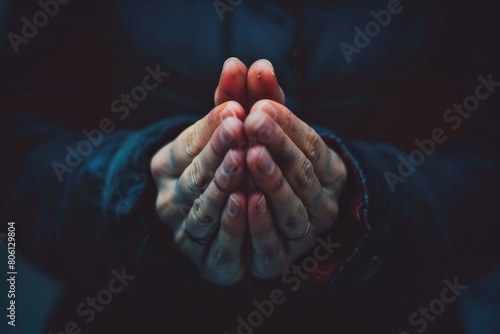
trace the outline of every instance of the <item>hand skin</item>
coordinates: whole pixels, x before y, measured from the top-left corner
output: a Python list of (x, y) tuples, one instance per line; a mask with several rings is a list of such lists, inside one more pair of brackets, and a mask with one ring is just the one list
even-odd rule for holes
[(240, 148), (245, 141), (243, 122), (246, 116), (242, 104), (247, 105), (246, 90), (247, 67), (234, 57), (225, 62), (214, 98), (216, 107), (203, 118), (182, 132), (176, 139), (165, 146), (154, 155), (151, 164), (151, 171), (158, 190), (156, 210), (159, 217), (174, 233), (176, 244), (197, 266), (203, 276), (212, 282), (223, 285), (233, 284), (242, 278), (245, 270), (242, 258), (242, 248), (246, 226), (246, 194), (239, 189), (246, 175), (245, 152)]
[[(283, 91), (279, 86), (271, 63), (266, 60), (258, 60), (249, 69), (237, 58), (229, 58), (224, 64), (214, 99), (216, 106), (208, 115), (184, 131), (172, 142), (163, 147), (152, 159), (151, 168), (158, 189), (157, 212), (161, 220), (174, 231), (176, 243), (184, 253), (192, 259), (206, 279), (218, 284), (225, 285), (237, 283), (248, 269), (256, 278), (269, 279), (278, 276), (292, 265), (294, 260), (314, 246), (317, 236), (331, 227), (337, 215), (337, 200), (346, 180), (346, 168), (339, 156), (326, 146), (318, 134), (283, 105), (286, 100)], [(248, 254), (243, 252), (245, 233), (249, 234), (251, 249)], [(245, 107), (252, 106), (249, 115), (245, 116)], [(246, 149), (247, 139), (253, 144)]]
[(318, 236), (332, 226), (338, 214), (337, 200), (345, 184), (347, 176), (346, 167), (340, 158), (333, 150), (329, 149), (319, 135), (284, 106), (272, 100), (261, 100), (254, 104), (245, 121), (245, 132), (252, 145), (246, 155), (247, 169), (257, 188), (249, 196), (248, 207), (248, 221), (253, 250), (249, 268), (255, 277), (268, 279), (278, 276), (290, 267), (296, 259), (314, 246)]
[(246, 228), (246, 195), (240, 191), (236, 191), (245, 174), (244, 151), (236, 148), (244, 139), (243, 127), (244, 111), (241, 105), (234, 101), (224, 103), (214, 109), (206, 116), (184, 131), (173, 141), (162, 148), (152, 159), (151, 168), (158, 190), (156, 209), (161, 220), (171, 228), (174, 233), (176, 244), (198, 267), (203, 276), (210, 281), (225, 285), (235, 283), (243, 277), (244, 269), (241, 256), (244, 233)]

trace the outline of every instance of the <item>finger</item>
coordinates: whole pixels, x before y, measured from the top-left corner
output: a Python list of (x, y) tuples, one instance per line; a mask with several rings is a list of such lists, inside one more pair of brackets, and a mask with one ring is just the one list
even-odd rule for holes
[(230, 101), (216, 107), (203, 118), (183, 131), (175, 140), (165, 146), (156, 153), (152, 160), (151, 167), (153, 177), (157, 180), (168, 177), (175, 178), (179, 176), (192, 161), (204, 148), (212, 136), (223, 120), (229, 117), (235, 117), (241, 120), (245, 119), (245, 112), (242, 106), (238, 102)]
[(326, 208), (330, 206), (326, 200), (326, 196), (320, 183), (314, 172), (314, 167), (312, 163), (286, 134), (283, 130), (272, 118), (262, 111), (257, 111), (248, 116), (245, 122), (245, 126), (247, 135), (258, 143), (266, 146), (273, 159), (277, 164), (294, 192), (301, 200), (308, 210), (309, 217), (312, 221), (319, 220), (327, 214)]
[(265, 195), (277, 226), (286, 239), (293, 240), (302, 236), (309, 223), (307, 211), (302, 202), (295, 194), (281, 172), (264, 146), (259, 145), (255, 145), (248, 150), (246, 159), (249, 173), (257, 186)]
[(248, 118), (254, 121), (245, 121), (245, 125), (250, 131), (262, 116), (257, 116), (249, 117), (254, 113), (264, 113), (271, 117), (282, 128), (285, 133), (313, 164), (315, 173), (318, 179), (323, 186), (336, 192), (337, 196), (345, 181), (347, 172), (344, 164), (340, 157), (328, 147), (316, 131), (292, 113), (289, 109), (282, 105), (271, 100), (262, 100), (253, 105)]
[(228, 199), (222, 214), (219, 230), (211, 246), (204, 263), (205, 272), (209, 275), (208, 279), (226, 285), (236, 283), (243, 275), (242, 251), (246, 224), (246, 196), (244, 192), (239, 191), (231, 194)]
[(215, 177), (207, 188), (193, 203), (190, 212), (183, 222), (183, 229), (189, 239), (193, 242), (200, 244), (208, 244), (219, 225), (221, 215), (228, 197), (233, 190), (240, 186), (244, 176), (244, 151), (231, 150), (227, 154), (222, 164), (217, 170)]
[(226, 60), (224, 64), (217, 88), (216, 89), (214, 99), (216, 105), (232, 100), (236, 101), (242, 105), (246, 110), (247, 106), (247, 92), (246, 94), (247, 86), (247, 67), (237, 58), (233, 57)]
[(256, 102), (262, 99), (270, 99), (282, 104), (285, 104), (285, 96), (283, 91), (279, 85), (272, 65), (267, 59), (262, 59), (253, 63), (248, 70), (247, 79), (247, 90), (249, 105), (250, 107)]
[(249, 195), (248, 202), (248, 214), (249, 230), (252, 248), (252, 254), (250, 266), (254, 275), (261, 279), (270, 279), (285, 270), (276, 264), (286, 262), (283, 260), (286, 255), (284, 246), (272, 218), (271, 213), (268, 208), (266, 199), (263, 193), (259, 191), (255, 191)]
[(179, 178), (176, 190), (179, 197), (186, 199), (195, 198), (204, 191), (213, 178), (216, 170), (223, 160), (230, 148), (236, 146), (244, 140), (243, 123), (237, 118), (231, 117), (224, 120), (220, 127), (214, 132), (209, 142), (197, 157), (193, 159), (191, 164), (186, 168)]

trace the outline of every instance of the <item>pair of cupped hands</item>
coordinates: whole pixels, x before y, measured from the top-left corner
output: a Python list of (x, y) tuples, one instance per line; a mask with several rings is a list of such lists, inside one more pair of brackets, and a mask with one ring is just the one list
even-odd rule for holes
[(238, 58), (229, 58), (224, 64), (215, 96), (215, 107), (204, 117), (183, 131), (177, 138), (160, 149), (151, 160), (151, 170), (158, 189), (156, 208), (159, 219), (173, 231), (175, 243), (196, 265), (204, 278), (217, 284), (226, 285), (237, 283), (248, 271), (257, 279), (272, 279), (287, 270), (299, 256), (303, 255), (315, 245), (317, 237), (331, 227), (339, 213), (337, 201), (346, 181), (346, 168), (340, 157), (328, 147), (316, 132), (284, 106), (285, 96), (277, 81), (272, 64), (266, 60), (258, 60), (248, 68)]

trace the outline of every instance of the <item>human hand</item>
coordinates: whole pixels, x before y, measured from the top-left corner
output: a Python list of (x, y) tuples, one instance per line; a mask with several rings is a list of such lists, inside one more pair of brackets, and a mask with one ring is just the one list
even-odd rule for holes
[(247, 214), (252, 247), (250, 270), (257, 278), (266, 279), (275, 277), (289, 268), (297, 258), (305, 253), (315, 245), (317, 237), (332, 226), (338, 215), (338, 206), (337, 201), (346, 181), (347, 176), (346, 167), (340, 157), (332, 150), (328, 148), (320, 136), (310, 127), (296, 116), (286, 107), (272, 100), (262, 100), (254, 104), (244, 123), (246, 135), (252, 144), (246, 155), (246, 163), (249, 174), (257, 188), (248, 195)]
[[(250, 269), (255, 276), (264, 279), (272, 278), (289, 268), (295, 259), (306, 252), (315, 244), (317, 235), (331, 227), (337, 215), (337, 200), (346, 178), (346, 169), (341, 159), (327, 147), (317, 133), (284, 106), (285, 97), (278, 83), (271, 63), (265, 60), (256, 61), (249, 69), (236, 58), (230, 58), (224, 65), (214, 99), (217, 106), (211, 113), (183, 133), (173, 142), (163, 148), (153, 159), (152, 168), (159, 190), (157, 209), (161, 219), (174, 230), (177, 244), (198, 266), (203, 276), (216, 283), (229, 284), (239, 281), (245, 270), (242, 247), (247, 222), (252, 248), (249, 257)], [(241, 189), (245, 177), (252, 180), (248, 194)], [(234, 141), (223, 143), (220, 133), (230, 132)], [(168, 165), (179, 159), (183, 161), (175, 171), (169, 171)], [(231, 98), (245, 105), (253, 105), (248, 118), (242, 107)], [(197, 139), (199, 149), (189, 152), (189, 144), (193, 138)], [(246, 152), (242, 149), (247, 137), (254, 144)], [(186, 209), (184, 214), (180, 214), (177, 204)], [(230, 214), (231, 207), (239, 212), (235, 216)], [(229, 117), (233, 120), (217, 121)]]
[(249, 68), (247, 76), (247, 96), (251, 110), (245, 120), (245, 133), (251, 145), (246, 155), (246, 163), (249, 175), (255, 187), (248, 196), (247, 213), (252, 250), (249, 263), (251, 272), (258, 278), (269, 279), (277, 276), (289, 268), (297, 258), (305, 253), (315, 245), (317, 237), (332, 226), (338, 214), (338, 206), (337, 201), (346, 181), (347, 175), (345, 164), (334, 151), (328, 148), (320, 136), (310, 127), (284, 106), (285, 96), (277, 81), (272, 64), (266, 60), (259, 60)]
[(234, 101), (223, 103), (216, 107), (207, 115), (181, 133), (176, 139), (165, 146), (156, 153), (151, 162), (151, 169), (158, 191), (156, 210), (161, 221), (173, 231), (176, 244), (196, 265), (206, 279), (219, 284), (231, 284), (242, 278), (245, 269), (242, 260), (242, 250), (244, 233), (246, 228), (246, 195), (238, 190), (245, 174), (244, 152), (236, 147), (244, 140), (243, 125), (245, 113), (241, 105)]

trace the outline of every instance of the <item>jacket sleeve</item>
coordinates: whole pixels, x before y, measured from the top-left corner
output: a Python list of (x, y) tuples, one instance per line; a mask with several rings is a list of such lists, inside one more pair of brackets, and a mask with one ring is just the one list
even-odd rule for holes
[(141, 199), (155, 190), (150, 176), (149, 162), (153, 154), (163, 145), (172, 139), (193, 121), (188, 117), (172, 117), (142, 129), (123, 129), (102, 135), (101, 141), (96, 147), (77, 131), (58, 125), (46, 117), (43, 110), (25, 110), (21, 109), (11, 110), (15, 115), (2, 122), (2, 155), (9, 158), (7, 163), (2, 164), (2, 219), (16, 222), (18, 247), (38, 265), (67, 281), (83, 283), (87, 277), (106, 267), (141, 255), (141, 242), (148, 236), (150, 220), (155, 216), (144, 213), (155, 209), (153, 205), (146, 207)]
[[(348, 181), (339, 200), (339, 215), (331, 229), (319, 237), (323, 240), (319, 245), (330, 244), (333, 251), (326, 260), (316, 258), (313, 250), (297, 260), (296, 265), (309, 273), (300, 277), (291, 273), (270, 281), (247, 280), (247, 286), (256, 295), (266, 296), (275, 288), (288, 292), (300, 290), (307, 293), (320, 293), (324, 291), (346, 293), (373, 279), (382, 267), (386, 275), (408, 275), (415, 277), (424, 270), (437, 264), (456, 264), (447, 269), (455, 276), (460, 274), (463, 281), (470, 280), (484, 273), (499, 260), (498, 244), (495, 240), (495, 204), (498, 200), (500, 163), (491, 141), (479, 141), (470, 136), (448, 142), (439, 143), (427, 141), (427, 151), (416, 148), (420, 153), (407, 152), (388, 142), (378, 143), (355, 140), (345, 140), (329, 129), (315, 126), (316, 130), (328, 145), (343, 159), (348, 171)], [(306, 258), (314, 258), (317, 265), (313, 272), (306, 268), (311, 266)]]
[[(194, 116), (172, 116), (180, 114), (174, 110), (161, 110), (165, 118), (148, 119), (137, 126), (137, 121), (123, 120), (110, 107), (110, 102), (121, 95), (109, 91), (107, 82), (113, 61), (104, 39), (109, 32), (101, 26), (113, 16), (104, 16), (105, 20), (100, 20), (100, 5), (94, 3), (95, 7), (87, 4), (76, 4), (62, 8), (67, 13), (26, 44), (19, 44), (19, 53), (14, 53), (8, 41), (3, 45), (0, 84), (2, 88), (0, 102), (2, 117), (0, 128), (1, 143), (0, 152), (4, 158), (0, 173), (1, 195), (1, 221), (15, 221), (17, 248), (37, 265), (69, 283), (83, 285), (98, 272), (121, 263), (139, 258), (152, 228), (157, 227), (154, 206), (155, 187), (150, 176), (149, 163), (154, 153), (194, 121)], [(13, 20), (7, 31), (18, 32), (17, 20)], [(134, 113), (149, 112), (146, 102)], [(130, 81), (123, 80), (123, 87), (132, 88)], [(13, 12), (20, 9), (14, 6)]]
[(340, 203), (341, 214), (338, 224), (330, 233), (339, 232), (338, 242), (347, 241), (348, 248), (339, 254), (341, 258), (328, 280), (329, 289), (371, 279), (382, 266), (390, 267), (386, 271), (412, 272), (416, 275), (422, 269), (432, 264), (456, 262), (461, 263), (456, 270), (470, 279), (482, 274), (498, 260), (498, 247), (495, 241), (494, 204), (498, 199), (500, 162), (490, 141), (482, 142), (469, 135), (461, 139), (438, 143), (428, 138), (425, 145), (408, 152), (388, 143), (376, 143), (352, 140), (343, 141), (330, 130), (318, 129), (327, 143), (340, 154), (348, 166), (350, 179)]

